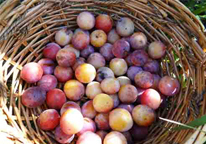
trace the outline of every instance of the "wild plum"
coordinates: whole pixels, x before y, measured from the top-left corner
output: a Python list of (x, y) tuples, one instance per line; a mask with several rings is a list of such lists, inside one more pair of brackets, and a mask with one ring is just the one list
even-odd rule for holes
[(158, 87), (161, 93), (167, 96), (172, 96), (178, 93), (180, 89), (180, 85), (177, 79), (174, 78), (169, 76), (165, 76), (160, 79)]
[(155, 118), (155, 111), (153, 109), (146, 105), (139, 105), (135, 106), (132, 112), (132, 116), (135, 123), (140, 126), (149, 126), (154, 122)]
[(155, 41), (151, 43), (150, 44), (148, 48), (148, 52), (149, 56), (153, 59), (158, 59), (162, 58), (165, 54), (166, 50), (166, 46), (161, 42), (159, 41)]
[(130, 38), (130, 43), (132, 48), (135, 49), (142, 49), (146, 48), (147, 42), (147, 38), (144, 33), (140, 32), (135, 32)]
[(113, 100), (109, 95), (105, 94), (101, 93), (103, 94), (100, 94), (96, 95), (94, 99), (93, 100), (93, 106), (96, 111), (101, 113), (105, 113), (110, 111), (113, 107), (114, 103)]
[(125, 136), (121, 133), (117, 131), (112, 131), (106, 135), (104, 139), (103, 144), (127, 144), (127, 140)]
[(132, 20), (130, 18), (126, 17), (123, 17), (121, 18), (117, 21), (116, 28), (117, 33), (121, 36), (125, 36), (123, 37), (127, 36), (130, 36), (134, 31), (134, 24)]
[(132, 65), (139, 66), (143, 66), (148, 60), (148, 55), (145, 51), (140, 49), (141, 50), (136, 50), (132, 53), (131, 58), (131, 62), (134, 64)]
[(63, 83), (67, 81), (72, 79), (73, 77), (73, 69), (72, 71), (71, 67), (67, 67), (57, 66), (54, 71), (54, 74), (58, 81), (62, 83)]
[(144, 64), (143, 68), (144, 70), (152, 73), (158, 73), (159, 72), (160, 66), (158, 62), (159, 61), (153, 60), (149, 60)]
[(46, 101), (47, 104), (49, 108), (58, 109), (58, 110), (62, 108), (62, 107), (66, 101), (66, 96), (64, 92), (60, 89), (55, 88), (55, 89), (50, 90), (47, 92)]
[(139, 86), (141, 88), (149, 88), (153, 85), (154, 81), (153, 75), (149, 72), (145, 71), (140, 71), (140, 72), (136, 74), (134, 79), (137, 86)]
[(92, 29), (95, 25), (95, 18), (92, 13), (85, 11), (86, 12), (81, 12), (77, 17), (77, 24), (81, 29), (88, 30)]
[(66, 82), (64, 86), (64, 91), (66, 95), (69, 100), (76, 101), (80, 100), (83, 96), (85, 92), (85, 88), (83, 84), (76, 80), (70, 80)]
[(71, 30), (67, 30), (67, 28), (62, 28), (62, 29), (56, 32), (55, 36), (55, 40), (59, 45), (64, 46), (70, 43), (73, 35), (73, 32)]
[(109, 43), (105, 43), (100, 49), (99, 51), (102, 56), (108, 61), (109, 61), (114, 58), (114, 56), (112, 52), (113, 45)]
[(113, 71), (116, 76), (120, 76), (124, 75), (127, 71), (128, 67), (126, 61), (124, 59), (120, 58), (115, 58), (111, 60), (109, 64), (110, 69)]
[(58, 52), (61, 48), (57, 43), (51, 42), (53, 43), (48, 43), (44, 49), (43, 50), (43, 54), (45, 58), (50, 58), (48, 59), (56, 60), (56, 56)]
[(136, 87), (130, 84), (125, 84), (127, 85), (121, 86), (121, 87), (118, 94), (119, 96), (120, 101), (123, 103), (134, 103), (136, 100), (138, 95), (138, 91), (137, 91)]
[(98, 29), (102, 30), (106, 33), (107, 33), (112, 29), (113, 23), (113, 22), (110, 16), (105, 14), (100, 14), (100, 15), (96, 17), (95, 25), (96, 29)]
[(29, 108), (35, 108), (42, 105), (45, 102), (46, 98), (46, 91), (42, 89), (39, 87), (31, 87), (27, 89), (26, 89), (23, 94), (22, 97), (22, 101), (23, 105), (24, 105)]
[(77, 31), (73, 36), (72, 39), (72, 44), (74, 47), (75, 48), (79, 50), (81, 50), (86, 49), (90, 42), (90, 36), (87, 34), (88, 33), (82, 30)]
[(141, 104), (146, 105), (155, 110), (158, 108), (159, 108), (159, 107), (161, 103), (161, 99), (160, 95), (156, 90), (152, 89), (148, 89), (142, 94), (141, 99)]
[(129, 53), (130, 49), (130, 45), (126, 40), (120, 39), (121, 40), (117, 40), (113, 45), (112, 52), (115, 57), (119, 58), (123, 58), (127, 57), (127, 56)]
[(40, 65), (40, 64), (33, 62), (29, 62), (31, 63), (26, 63), (28, 64), (24, 65), (20, 73), (20, 77), (25, 81), (28, 83), (35, 83), (41, 79), (43, 74), (43, 70), (41, 66)]
[(75, 73), (75, 75), (77, 79), (78, 80), (83, 83), (89, 83), (93, 81), (95, 79), (96, 75), (96, 69), (91, 64), (85, 63), (80, 65), (76, 68)]
[(57, 84), (57, 78), (55, 76), (51, 75), (43, 75), (41, 79), (39, 80), (37, 84), (38, 86), (46, 91), (52, 90), (52, 89), (56, 88)]
[(54, 73), (55, 65), (54, 61), (50, 59), (46, 58), (42, 58), (42, 59), (38, 61), (38, 63), (41, 67), (43, 71), (43, 74), (53, 74)]
[(58, 114), (57, 110), (53, 109), (46, 109), (48, 110), (44, 110), (40, 115), (37, 120), (37, 123), (40, 129), (48, 131), (51, 130), (55, 129), (59, 124), (60, 118), (59, 114)]
[(101, 87), (99, 82), (94, 81), (90, 83), (89, 83), (86, 88), (86, 96), (90, 99), (94, 99), (95, 96), (101, 93), (102, 93)]
[(103, 46), (106, 42), (107, 40), (107, 34), (102, 30), (96, 30), (92, 32), (90, 36), (91, 42), (91, 43), (93, 46), (98, 48)]
[(112, 44), (113, 44), (118, 40), (121, 38), (118, 34), (116, 30), (117, 29), (112, 29), (108, 34), (108, 42)]
[(113, 130), (123, 132), (127, 131), (131, 129), (133, 125), (133, 120), (131, 114), (126, 110), (121, 108), (117, 108), (113, 110), (109, 113), (109, 124), (112, 129)]
[(63, 113), (63, 114), (60, 119), (60, 126), (63, 132), (66, 134), (70, 135), (75, 134), (79, 132), (80, 132), (83, 127), (84, 123), (84, 120), (82, 115), (80, 111), (76, 109), (72, 108), (68, 109)]
[(92, 65), (97, 69), (101, 67), (104, 67), (106, 63), (105, 58), (99, 53), (95, 52), (95, 53), (90, 54), (87, 60), (87, 64), (88, 63)]
[(62, 49), (60, 50), (59, 50), (56, 56), (57, 63), (60, 65), (58, 66), (67, 67), (73, 66), (76, 61), (76, 57), (75, 53), (70, 51), (71, 50), (66, 49)]
[(120, 88), (120, 84), (118, 80), (115, 78), (108, 78), (104, 79), (101, 83), (101, 87), (102, 91), (108, 94), (114, 94), (118, 92)]

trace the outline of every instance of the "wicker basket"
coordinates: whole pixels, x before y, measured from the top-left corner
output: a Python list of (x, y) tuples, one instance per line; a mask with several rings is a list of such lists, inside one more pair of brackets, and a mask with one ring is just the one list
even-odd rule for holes
[[(76, 16), (82, 11), (90, 11), (95, 14), (104, 13), (111, 15), (114, 21), (118, 20), (121, 16), (127, 16), (134, 20), (136, 30), (144, 32), (150, 41), (159, 40), (163, 41), (167, 46), (167, 55), (162, 61), (162, 75), (170, 75), (178, 78), (182, 85), (181, 92), (177, 95), (169, 99), (169, 105), (165, 109), (158, 112), (158, 116), (183, 123), (187, 123), (205, 114), (206, 105), (204, 72), (206, 59), (204, 51), (206, 48), (206, 37), (204, 33), (204, 29), (200, 21), (181, 3), (177, 0), (115, 0), (107, 1), (85, 0), (25, 0), (21, 2), (18, 0), (5, 0), (0, 7), (0, 80), (2, 83), (0, 86), (0, 122), (0, 143), (5, 144), (21, 143), (28, 144), (32, 143), (41, 144), (50, 143), (54, 144), (53, 134), (49, 132), (45, 132), (39, 129), (36, 124), (36, 117), (47, 107), (45, 105), (36, 109), (28, 109), (21, 104), (21, 97), (22, 91), (30, 86), (21, 81), (19, 74), (23, 65), (31, 61), (38, 61), (42, 56), (41, 52), (45, 44), (52, 40), (56, 30), (63, 26), (73, 29), (77, 28), (76, 21)], [(178, 144), (182, 143), (193, 144), (201, 144), (206, 135), (198, 131), (191, 130), (175, 131), (168, 130), (176, 125), (175, 124), (159, 120), (155, 124), (150, 127), (150, 132), (148, 138), (144, 141), (138, 143), (152, 144), (166, 144), (170, 143)], [(198, 128), (205, 130), (206, 126)]]

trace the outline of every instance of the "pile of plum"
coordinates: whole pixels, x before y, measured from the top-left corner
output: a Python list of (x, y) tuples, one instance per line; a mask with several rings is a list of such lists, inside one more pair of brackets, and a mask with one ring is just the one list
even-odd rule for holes
[(56, 140), (60, 143), (70, 143), (75, 139), (77, 144), (128, 144), (145, 139), (148, 133), (148, 127), (155, 121), (156, 117), (155, 111), (158, 109), (167, 97), (176, 95), (180, 89), (180, 85), (177, 79), (169, 76), (160, 77), (160, 59), (165, 56), (166, 47), (162, 42), (158, 41), (148, 42), (147, 38), (143, 32), (134, 32), (135, 28), (133, 21), (127, 17), (123, 17), (116, 22), (114, 28), (114, 23), (109, 15), (101, 14), (96, 17), (91, 13), (86, 11), (80, 13), (77, 17), (77, 25), (80, 27), (74, 31), (63, 28), (56, 32), (55, 37), (55, 42), (48, 43), (43, 50), (43, 54), (44, 58), (40, 59), (38, 63), (34, 62), (27, 63), (21, 70), (20, 77), (26, 82), (33, 85), (24, 91), (22, 97), (22, 104), (29, 108), (35, 108), (40, 106), (45, 103), (48, 108), (41, 113), (37, 119), (37, 123), (39, 128), (46, 131), (53, 131)]

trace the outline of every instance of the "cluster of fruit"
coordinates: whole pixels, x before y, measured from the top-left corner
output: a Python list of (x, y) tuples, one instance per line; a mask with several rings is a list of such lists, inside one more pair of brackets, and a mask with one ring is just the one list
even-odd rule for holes
[[(157, 110), (166, 96), (172, 96), (178, 93), (180, 88), (179, 82), (175, 79), (169, 76), (159, 77), (160, 67), (158, 60), (165, 55), (166, 47), (161, 41), (155, 41), (148, 44), (147, 37), (141, 32), (134, 32), (134, 23), (130, 18), (124, 17), (117, 21), (115, 29), (113, 26), (113, 22), (110, 16), (105, 14), (101, 14), (95, 18), (90, 12), (81, 12), (77, 18), (77, 23), (80, 28), (77, 29), (73, 32), (64, 28), (56, 32), (55, 39), (56, 43), (52, 42), (46, 45), (43, 51), (44, 58), (38, 61), (38, 63), (32, 62), (25, 65), (21, 72), (21, 78), (28, 83), (36, 84), (24, 91), (22, 97), (22, 102), (26, 107), (33, 108), (40, 106), (45, 102), (49, 108), (41, 113), (37, 120), (39, 128), (46, 131), (50, 131), (54, 130), (56, 140), (60, 143), (68, 143), (72, 141), (76, 135), (77, 139), (77, 144), (90, 144), (91, 142), (97, 144), (124, 144), (143, 139), (148, 135), (148, 128), (155, 120), (155, 110)], [(57, 88), (58, 82), (64, 84), (63, 89)]]

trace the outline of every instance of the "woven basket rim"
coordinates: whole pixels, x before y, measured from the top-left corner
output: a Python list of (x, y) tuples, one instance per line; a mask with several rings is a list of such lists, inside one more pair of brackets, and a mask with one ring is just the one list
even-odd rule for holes
[[(19, 79), (19, 73), (23, 65), (30, 61), (38, 61), (42, 56), (40, 53), (46, 44), (54, 35), (56, 30), (60, 29), (62, 25), (73, 30), (76, 26), (75, 20), (77, 13), (86, 10), (98, 14), (100, 10), (108, 13), (115, 21), (121, 16), (127, 16), (133, 19), (138, 30), (144, 32), (151, 41), (160, 40), (167, 44), (167, 59), (171, 63), (163, 62), (162, 70), (162, 74), (176, 75), (174, 76), (184, 75), (185, 79), (181, 78), (181, 82), (185, 85), (178, 96), (171, 99), (171, 109), (164, 111), (162, 115), (175, 121), (179, 121), (183, 123), (187, 123), (205, 114), (205, 77), (204, 73), (206, 58), (205, 54), (206, 48), (206, 35), (203, 24), (195, 16), (192, 12), (178, 0), (110, 0), (112, 1), (86, 0), (25, 0), (21, 2), (18, 0), (6, 0), (0, 6), (0, 82), (0, 105), (0, 121), (5, 124), (5, 127), (0, 127), (0, 133), (9, 140), (18, 143), (44, 143), (46, 139), (48, 143), (52, 143), (53, 134), (39, 130), (35, 122), (36, 117), (42, 109), (29, 109), (22, 106), (20, 102), (15, 102), (16, 98), (20, 100), (21, 92), (29, 85), (24, 85), (23, 81)], [(141, 143), (164, 143), (168, 141), (172, 143), (186, 143), (184, 144), (200, 143), (206, 140), (205, 134), (199, 130), (205, 130), (206, 126), (200, 126), (197, 131), (189, 130), (173, 132), (163, 130), (159, 130), (159, 127), (173, 127), (177, 125), (170, 123), (162, 122), (158, 126), (154, 126), (149, 135), (152, 138)], [(182, 70), (176, 65), (183, 65)], [(178, 57), (179, 61), (175, 61), (174, 57)], [(186, 114), (188, 112), (191, 114)]]

